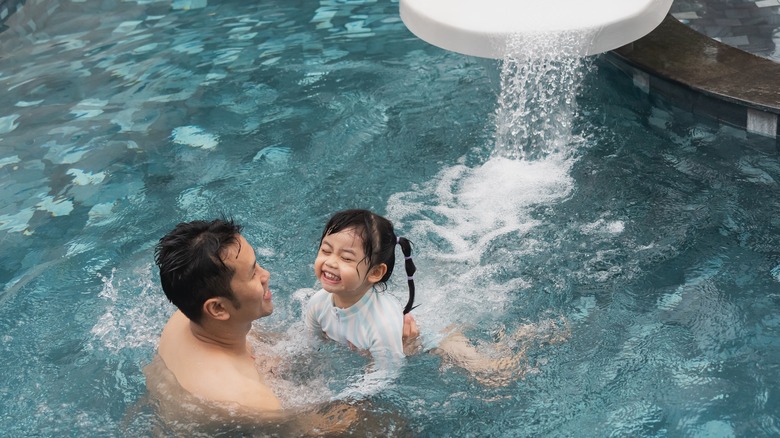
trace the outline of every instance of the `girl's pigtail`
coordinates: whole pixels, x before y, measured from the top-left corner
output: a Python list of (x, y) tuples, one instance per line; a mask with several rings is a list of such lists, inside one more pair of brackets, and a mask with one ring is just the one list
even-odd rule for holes
[(404, 255), (409, 291), (409, 299), (403, 311), (403, 314), (407, 314), (415, 307), (414, 304), (415, 293), (414, 276), (416, 269), (411, 254), (412, 253), (411, 242), (407, 239), (403, 237), (398, 237), (397, 241), (401, 248)]

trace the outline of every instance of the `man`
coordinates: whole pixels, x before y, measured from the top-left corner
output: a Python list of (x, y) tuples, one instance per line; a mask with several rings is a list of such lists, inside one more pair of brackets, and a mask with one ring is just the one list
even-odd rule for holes
[[(273, 311), (272, 293), (269, 288), (270, 274), (258, 264), (253, 248), (240, 233), (242, 227), (229, 220), (215, 220), (210, 222), (200, 221), (179, 224), (159, 241), (155, 253), (155, 261), (159, 268), (162, 287), (167, 297), (178, 309), (166, 324), (159, 341), (158, 355), (163, 364), (183, 389), (197, 398), (225, 405), (233, 405), (250, 412), (272, 414), (281, 412), (280, 401), (257, 370), (252, 350), (246, 339), (254, 320), (270, 315)], [(409, 316), (405, 321), (404, 338), (414, 339), (420, 334), (413, 319)], [(151, 392), (161, 387), (157, 382), (157, 372), (147, 372), (147, 384)]]

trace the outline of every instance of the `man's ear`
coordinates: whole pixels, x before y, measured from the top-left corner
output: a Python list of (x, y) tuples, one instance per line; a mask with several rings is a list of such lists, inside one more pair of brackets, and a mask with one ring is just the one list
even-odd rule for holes
[(214, 297), (205, 301), (202, 308), (204, 316), (207, 316), (214, 319), (224, 321), (229, 319), (230, 315), (225, 306), (225, 297)]
[(370, 283), (376, 283), (380, 281), (387, 271), (387, 265), (384, 263), (382, 263), (376, 266), (375, 266), (370, 270), (367, 278)]

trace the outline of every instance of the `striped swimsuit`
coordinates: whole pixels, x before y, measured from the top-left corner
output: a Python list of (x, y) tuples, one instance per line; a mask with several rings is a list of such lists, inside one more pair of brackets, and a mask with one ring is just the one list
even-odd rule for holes
[(304, 316), (307, 327), (316, 332), (324, 332), (328, 338), (361, 350), (368, 350), (376, 362), (381, 363), (394, 362), (404, 357), (402, 338), (403, 326), (402, 307), (393, 297), (370, 290), (355, 304), (345, 309), (333, 306), (332, 294), (322, 289), (312, 296), (306, 307)]

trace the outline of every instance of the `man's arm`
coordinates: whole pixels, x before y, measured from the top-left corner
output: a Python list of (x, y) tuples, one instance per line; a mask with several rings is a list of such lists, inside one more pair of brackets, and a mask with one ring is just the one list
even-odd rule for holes
[(235, 382), (231, 385), (221, 385), (217, 388), (214, 388), (215, 392), (213, 399), (218, 400), (228, 400), (239, 404), (249, 409), (260, 412), (279, 412), (282, 408), (281, 403), (268, 386), (260, 382), (249, 379), (243, 379), (239, 382)]
[(357, 407), (343, 402), (337, 402), (328, 405), (327, 407), (311, 412), (305, 412), (295, 415), (295, 420), (290, 424), (289, 431), (289, 435), (300, 436), (339, 436), (344, 434), (350, 427), (354, 425), (360, 414)]

